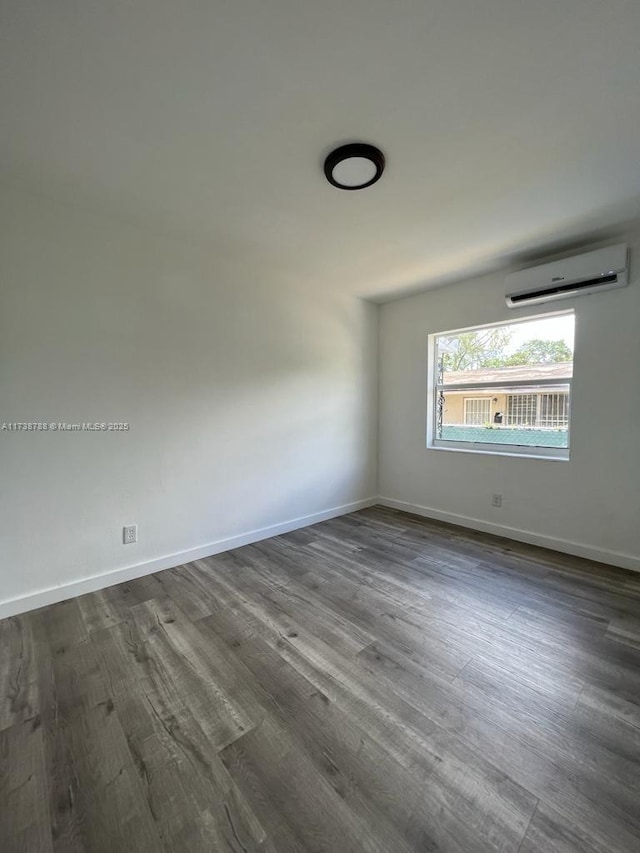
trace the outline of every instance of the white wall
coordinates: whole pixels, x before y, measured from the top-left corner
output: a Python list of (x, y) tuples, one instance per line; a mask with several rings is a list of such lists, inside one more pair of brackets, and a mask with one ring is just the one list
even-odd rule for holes
[[(157, 562), (112, 576), (111, 581), (177, 562), (189, 548), (211, 553), (212, 543), (282, 524), (306, 516), (333, 512), (376, 494), (376, 374), (377, 308), (345, 294), (287, 280), (275, 258), (253, 257), (248, 246), (228, 254), (193, 246), (81, 210), (12, 191), (3, 191), (0, 206), (0, 422), (130, 422), (129, 433), (0, 432), (0, 616), (107, 584), (105, 579), (77, 585), (84, 579), (149, 561)], [(125, 546), (121, 542), (123, 524), (138, 523), (139, 543)], [(70, 584), (74, 586), (39, 595), (39, 591)]]
[[(632, 568), (640, 568), (640, 317), (640, 231), (622, 236), (633, 246), (630, 287), (526, 309), (509, 310), (504, 303), (504, 273), (488, 275), (389, 303), (381, 308), (379, 347), (379, 491), (385, 502), (423, 514)], [(527, 316), (572, 307), (577, 311), (572, 411), (571, 458), (569, 462), (469, 454), (426, 449), (426, 432), (427, 336), (431, 333)], [(502, 509), (491, 507), (492, 492), (504, 494)]]

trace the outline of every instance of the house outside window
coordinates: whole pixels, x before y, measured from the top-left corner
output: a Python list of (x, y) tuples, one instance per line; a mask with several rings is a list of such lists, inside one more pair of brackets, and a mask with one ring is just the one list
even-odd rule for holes
[(428, 447), (491, 452), (565, 459), (569, 456), (570, 403), (573, 364), (574, 314), (570, 311), (531, 318), (520, 321), (430, 335)]

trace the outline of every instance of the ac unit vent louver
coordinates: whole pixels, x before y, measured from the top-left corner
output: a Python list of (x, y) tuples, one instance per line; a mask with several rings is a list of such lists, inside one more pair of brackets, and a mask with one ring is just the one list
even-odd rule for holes
[(506, 280), (506, 300), (509, 307), (520, 307), (524, 305), (537, 304), (564, 298), (621, 287), (627, 285), (627, 247), (624, 243), (614, 246), (605, 248), (523, 270), (507, 275)]

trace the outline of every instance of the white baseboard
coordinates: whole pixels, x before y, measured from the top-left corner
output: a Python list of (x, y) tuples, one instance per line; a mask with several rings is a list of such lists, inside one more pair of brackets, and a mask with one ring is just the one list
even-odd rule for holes
[(640, 558), (537, 533), (381, 496), (361, 500), (214, 542), (181, 552), (170, 554), (150, 560), (0, 602), (0, 619), (5, 618), (147, 575), (292, 531), (378, 504), (410, 513), (533, 545), (635, 571), (640, 572)]
[(163, 556), (147, 561), (68, 583), (44, 589), (22, 596), (0, 602), (0, 619), (12, 616), (147, 575), (159, 571), (170, 568), (269, 538), (375, 505), (379, 501), (372, 497), (301, 517), (180, 552)]
[(378, 500), (378, 504), (410, 513), (510, 539), (607, 564), (634, 571), (640, 572), (640, 558), (579, 543), (490, 522), (479, 519), (380, 496)]

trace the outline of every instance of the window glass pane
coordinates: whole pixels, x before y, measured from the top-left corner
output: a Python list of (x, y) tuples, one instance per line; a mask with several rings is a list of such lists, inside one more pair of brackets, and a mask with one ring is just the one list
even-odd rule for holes
[(498, 388), (485, 389), (470, 396), (465, 390), (444, 390), (438, 395), (442, 405), (439, 434), (435, 437), (445, 441), (458, 441), (516, 445), (524, 447), (568, 448), (568, 440), (570, 385), (555, 386)]
[(438, 382), (444, 385), (467, 383), (490, 383), (528, 381), (538, 379), (569, 379), (573, 374), (574, 316), (574, 313), (449, 334), (439, 335), (436, 342), (436, 356), (439, 375)]
[(560, 315), (530, 319), (522, 322), (437, 335), (435, 339), (436, 362), (432, 374), (435, 385), (433, 418), (435, 439), (448, 442), (530, 448), (569, 448), (570, 395), (573, 370), (574, 313), (567, 312)]

